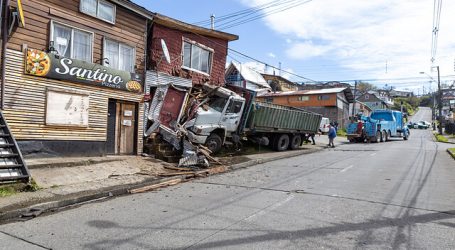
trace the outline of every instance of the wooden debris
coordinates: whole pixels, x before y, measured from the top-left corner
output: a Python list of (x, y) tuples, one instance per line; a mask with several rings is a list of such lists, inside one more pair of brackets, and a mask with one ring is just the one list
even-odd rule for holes
[(175, 179), (164, 182), (147, 186), (135, 189), (129, 190), (129, 193), (133, 194), (138, 193), (145, 192), (156, 189), (169, 186), (175, 185), (183, 181), (180, 179)]
[(159, 176), (170, 176), (185, 175), (193, 175), (197, 173), (192, 171), (188, 171), (186, 172), (177, 172), (165, 173), (161, 173), (157, 175)]
[(164, 166), (165, 169), (167, 169), (181, 171), (187, 171), (190, 169), (186, 168), (179, 167), (169, 166)]

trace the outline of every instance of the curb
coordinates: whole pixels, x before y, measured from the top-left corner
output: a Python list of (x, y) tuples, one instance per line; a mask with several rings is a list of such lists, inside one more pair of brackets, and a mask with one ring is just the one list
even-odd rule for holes
[(452, 153), (448, 148), (447, 151), (451, 157), (455, 160), (455, 153)]
[(39, 203), (27, 206), (23, 208), (16, 209), (0, 213), (0, 224), (3, 224), (16, 221), (33, 219), (39, 215), (66, 209), (89, 203), (129, 194), (130, 190), (142, 188), (152, 185), (160, 184), (171, 181), (176, 180), (183, 182), (196, 178), (205, 177), (237, 170), (260, 164), (287, 158), (295, 157), (300, 155), (309, 154), (324, 150), (323, 148), (319, 148), (315, 149), (309, 149), (305, 150), (291, 151), (287, 154), (279, 155), (279, 156), (262, 159), (262, 158), (252, 160), (232, 165), (215, 167), (205, 170), (199, 171), (194, 174), (182, 175), (177, 177), (159, 178), (161, 179), (150, 178), (138, 183), (108, 187), (98, 190), (93, 190), (92, 192), (82, 191), (78, 193), (74, 193), (63, 196), (58, 200)]
[(28, 163), (27, 165), (28, 169), (36, 169), (49, 168), (70, 167), (74, 167), (78, 166), (95, 164), (112, 162), (116, 161), (120, 161), (124, 159), (107, 159), (99, 160), (89, 159), (87, 160), (83, 160), (64, 162), (44, 163), (38, 163), (32, 164), (34, 163)]

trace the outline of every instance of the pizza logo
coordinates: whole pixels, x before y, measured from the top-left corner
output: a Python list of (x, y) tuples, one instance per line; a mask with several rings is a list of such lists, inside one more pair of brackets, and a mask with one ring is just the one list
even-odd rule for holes
[(39, 50), (33, 49), (29, 49), (27, 52), (25, 69), (26, 73), (33, 75), (40, 76), (44, 76), (49, 72), (51, 64), (51, 62), (50, 58), (47, 53)]
[(136, 81), (132, 80), (127, 82), (126, 87), (129, 91), (136, 92), (140, 92), (142, 87), (140, 83)]

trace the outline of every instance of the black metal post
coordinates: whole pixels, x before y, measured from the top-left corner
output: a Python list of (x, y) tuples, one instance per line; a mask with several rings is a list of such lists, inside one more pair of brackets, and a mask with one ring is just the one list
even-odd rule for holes
[(438, 116), (439, 126), (438, 132), (441, 136), (443, 134), (442, 125), (442, 92), (440, 82), (440, 73), (439, 66), (436, 66), (438, 75), (438, 112), (439, 112)]
[(1, 62), (1, 93), (0, 110), (4, 109), (5, 86), (6, 76), (6, 53), (8, 37), (8, 30), (9, 8), (9, 4), (10, 0), (2, 0), (3, 5), (2, 16), (2, 41)]

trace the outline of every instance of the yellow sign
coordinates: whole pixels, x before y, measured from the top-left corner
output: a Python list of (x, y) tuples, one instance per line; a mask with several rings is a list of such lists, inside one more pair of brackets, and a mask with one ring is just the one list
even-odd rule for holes
[(21, 27), (24, 27), (25, 29), (25, 20), (24, 16), (23, 11), (21, 0), (17, 0), (17, 3), (19, 15), (19, 19)]

